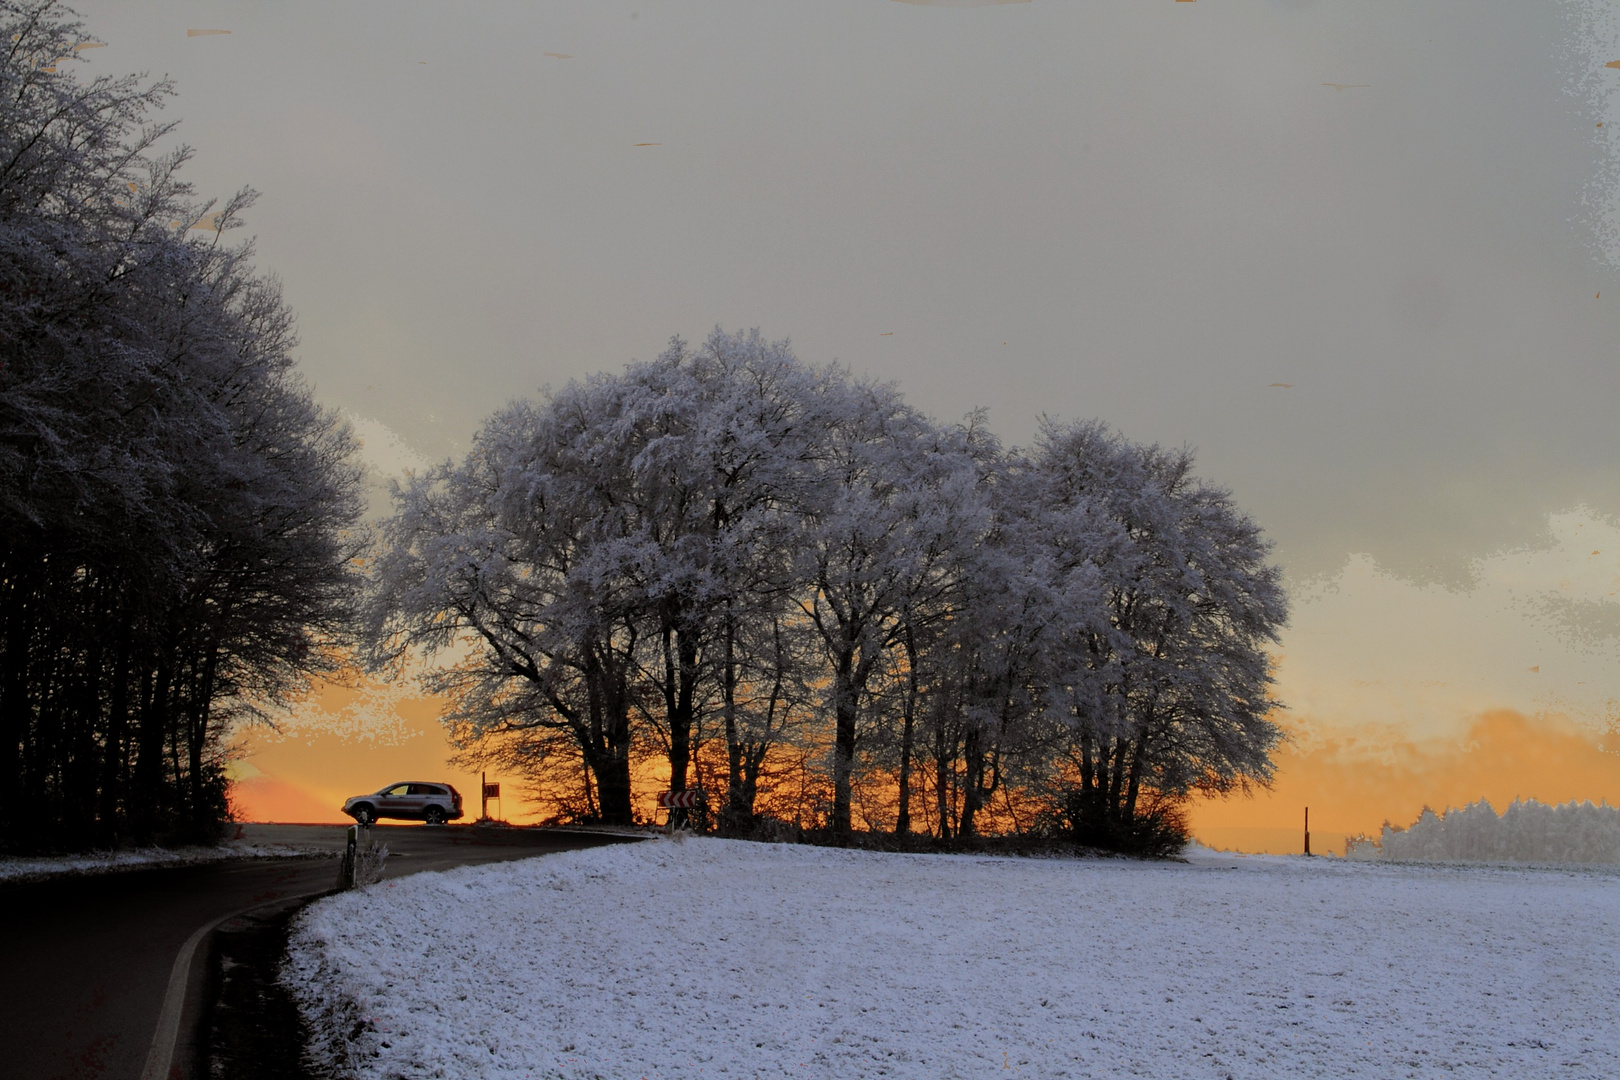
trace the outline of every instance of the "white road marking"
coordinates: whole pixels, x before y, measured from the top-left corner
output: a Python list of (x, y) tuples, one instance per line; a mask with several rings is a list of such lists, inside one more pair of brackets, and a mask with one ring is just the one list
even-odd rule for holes
[(315, 896), (328, 890), (321, 889), (251, 906), (220, 917), (194, 931), (182, 946), (173, 966), (153, 1040), (140, 1080), (169, 1080), (173, 1056), (183, 1012), (191, 962), (198, 946), (210, 933), (226, 921), (262, 908), (309, 896)]

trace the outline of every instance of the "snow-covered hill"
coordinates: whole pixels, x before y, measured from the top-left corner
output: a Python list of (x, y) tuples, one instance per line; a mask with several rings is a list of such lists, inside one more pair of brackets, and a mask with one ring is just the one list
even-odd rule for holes
[(317, 1035), (317, 1053), (365, 1077), (907, 1077), (1486, 1077), (1620, 1077), (1620, 943), (1620, 876), (1611, 870), (1545, 870), (1384, 865), (1298, 857), (1233, 857), (1198, 850), (1184, 863), (897, 855), (693, 839), (639, 843), (415, 877), (320, 901), (302, 918), (286, 975)]

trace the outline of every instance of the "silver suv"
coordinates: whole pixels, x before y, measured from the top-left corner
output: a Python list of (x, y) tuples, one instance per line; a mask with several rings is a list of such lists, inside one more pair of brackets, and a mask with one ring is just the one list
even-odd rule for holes
[(363, 826), (382, 818), (421, 820), (431, 825), (440, 825), (462, 817), (462, 798), (452, 785), (424, 782), (400, 782), (389, 785), (375, 793), (348, 798), (342, 808), (343, 812), (353, 817)]

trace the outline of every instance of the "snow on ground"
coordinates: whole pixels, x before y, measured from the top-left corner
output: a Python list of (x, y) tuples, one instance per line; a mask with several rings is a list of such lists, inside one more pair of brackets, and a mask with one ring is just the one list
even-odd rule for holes
[(60, 856), (22, 857), (0, 856), (0, 881), (33, 880), (70, 874), (90, 874), (164, 866), (188, 865), (231, 858), (291, 857), (311, 853), (305, 849), (288, 845), (247, 843), (236, 841), (215, 846), (170, 848), (153, 847)]
[(300, 919), (283, 975), (316, 1033), (314, 1054), (368, 1078), (691, 1077), (1268, 1077), (1620, 1077), (1619, 875), (1612, 871), (1369, 864), (1338, 859), (1221, 855), (1197, 848), (1185, 863), (903, 855), (690, 838), (644, 842), (411, 877), (318, 901)]

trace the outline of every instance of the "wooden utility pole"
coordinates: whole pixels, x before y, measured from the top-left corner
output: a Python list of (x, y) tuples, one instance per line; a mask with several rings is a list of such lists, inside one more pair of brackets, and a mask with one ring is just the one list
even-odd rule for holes
[(1310, 842), (1309, 817), (1309, 810), (1307, 805), (1304, 814), (1304, 853), (1307, 857), (1311, 855)]

